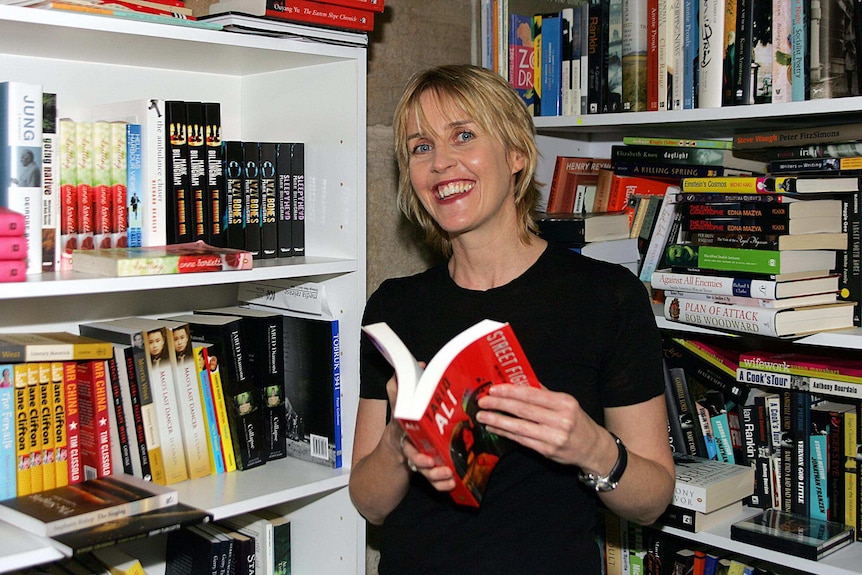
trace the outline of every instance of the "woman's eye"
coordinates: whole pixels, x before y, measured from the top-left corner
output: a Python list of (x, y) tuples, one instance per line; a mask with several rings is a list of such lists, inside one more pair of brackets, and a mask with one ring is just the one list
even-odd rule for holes
[(465, 142), (470, 140), (474, 138), (475, 136), (472, 132), (466, 131), (462, 131), (464, 132), (460, 132), (457, 136), (457, 140), (460, 142)]
[(412, 151), (413, 154), (422, 154), (428, 152), (430, 149), (430, 145), (425, 143), (421, 144), (419, 144), (414, 147)]

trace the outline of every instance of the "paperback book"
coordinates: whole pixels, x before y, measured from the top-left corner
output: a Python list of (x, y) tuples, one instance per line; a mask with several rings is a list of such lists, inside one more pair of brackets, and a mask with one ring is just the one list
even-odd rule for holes
[(125, 474), (120, 474), (89, 480), (73, 485), (69, 485), (0, 501), (0, 519), (38, 535), (50, 537), (97, 525), (107, 521), (114, 520), (173, 505), (178, 502), (176, 490)]
[(760, 514), (733, 524), (730, 530), (731, 539), (751, 544), (760, 547), (816, 561), (849, 544), (854, 540), (854, 529), (839, 522), (818, 519), (775, 509), (767, 509)]
[(22, 332), (0, 334), (0, 360), (6, 363), (22, 363), (26, 362), (83, 360), (100, 359), (104, 360), (109, 359), (113, 356), (113, 349), (110, 343), (94, 338), (74, 334), (67, 332)]
[(119, 277), (225, 271), (247, 270), (252, 269), (252, 254), (243, 249), (219, 248), (198, 241), (186, 243), (161, 246), (116, 248), (90, 250), (75, 250), (73, 257), (74, 271), (112, 277)]
[(715, 460), (686, 455), (674, 454), (676, 480), (672, 504), (681, 508), (706, 513), (710, 513), (751, 496), (754, 489), (754, 467), (732, 464)]
[(457, 485), (450, 495), (458, 504), (479, 507), (492, 471), (501, 457), (512, 447), (511, 443), (489, 432), (475, 420), (479, 400), (495, 384), (511, 384), (538, 387), (539, 382), (510, 325), (489, 320), (483, 320), (454, 337), (430, 360), (424, 370), (394, 331), (384, 323), (363, 326), (363, 330), (395, 370), (399, 383), (394, 416), (417, 449), (436, 458), (439, 465), (446, 465), (453, 470)]

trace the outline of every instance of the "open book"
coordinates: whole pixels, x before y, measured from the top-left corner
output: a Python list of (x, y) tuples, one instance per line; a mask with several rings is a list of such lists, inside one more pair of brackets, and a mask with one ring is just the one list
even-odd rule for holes
[(539, 387), (539, 382), (509, 324), (488, 320), (483, 320), (454, 337), (430, 360), (424, 370), (394, 331), (385, 322), (364, 326), (363, 330), (394, 368), (398, 381), (398, 391), (393, 415), (419, 450), (435, 457), (439, 465), (446, 465), (453, 470), (457, 484), (451, 494), (456, 503), (478, 507), (492, 470), (498, 461), (512, 446), (511, 442), (489, 432), (475, 420), (479, 399), (494, 384), (506, 383)]

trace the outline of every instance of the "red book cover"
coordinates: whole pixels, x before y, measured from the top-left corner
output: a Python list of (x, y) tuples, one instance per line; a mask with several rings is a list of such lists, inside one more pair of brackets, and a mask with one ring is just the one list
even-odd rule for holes
[(673, 185), (670, 181), (664, 180), (634, 176), (627, 176), (615, 174), (612, 182), (607, 211), (622, 211), (630, 208), (629, 203), (630, 198), (634, 195), (653, 195), (664, 196), (669, 186)]
[[(551, 213), (571, 213), (584, 210), (577, 210), (576, 203), (579, 187), (591, 186), (596, 187), (599, 169), (612, 169), (611, 160), (586, 157), (557, 156), (554, 172), (550, 186), (546, 212)], [(581, 195), (585, 195), (585, 190), (581, 190)]]
[(4, 206), (0, 206), (0, 237), (13, 236), (19, 237), (24, 235), (25, 231), (25, 219), (23, 215)]
[(325, 4), (308, 0), (267, 0), (267, 8), (264, 14), (268, 17), (303, 23), (314, 24), (344, 29), (369, 32), (373, 30), (374, 18), (374, 12), (330, 4)]
[(75, 484), (83, 481), (83, 471), (81, 465), (80, 427), (80, 417), (78, 391), (77, 362), (73, 361), (65, 361), (63, 365), (64, 394), (66, 409), (66, 420), (67, 446), (66, 458), (68, 473), (68, 484)]
[(78, 361), (77, 368), (80, 423), (81, 468), (86, 479), (111, 475), (112, 469), (111, 449), (106, 376), (106, 360), (101, 360)]
[(77, 125), (72, 119), (60, 119), (59, 124), (59, 142), (58, 146), (59, 156), (60, 190), (60, 238), (62, 246), (60, 269), (71, 270), (71, 252), (78, 247), (77, 232), (78, 220), (76, 150), (75, 142)]
[(373, 12), (383, 12), (385, 1), (383, 0), (316, 0), (320, 3), (324, 4), (335, 5), (365, 10), (369, 10)]
[(475, 420), (478, 399), (486, 394), (491, 385), (506, 383), (539, 387), (538, 380), (510, 325), (490, 320), (483, 320), (453, 338), (430, 360), (424, 370), (397, 335), (384, 323), (363, 326), (363, 330), (396, 371), (399, 383), (395, 409), (393, 415), (419, 450), (436, 458), (439, 465), (446, 465), (454, 471), (457, 487), (450, 493), (456, 503), (474, 507), (479, 506), (491, 473), (499, 460), (514, 444), (489, 432)]

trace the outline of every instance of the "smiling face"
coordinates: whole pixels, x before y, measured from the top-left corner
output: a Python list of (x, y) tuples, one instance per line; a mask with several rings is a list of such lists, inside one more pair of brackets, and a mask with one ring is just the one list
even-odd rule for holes
[(517, 216), (514, 198), (515, 174), (524, 168), (524, 156), (516, 151), (508, 151), (500, 140), (494, 137), (458, 106), (444, 96), (440, 97), (428, 90), (419, 98), (420, 108), (407, 122), (407, 137), (410, 179), (413, 189), (426, 211), (453, 240), (471, 232), (492, 233), (499, 223), (517, 224)]

